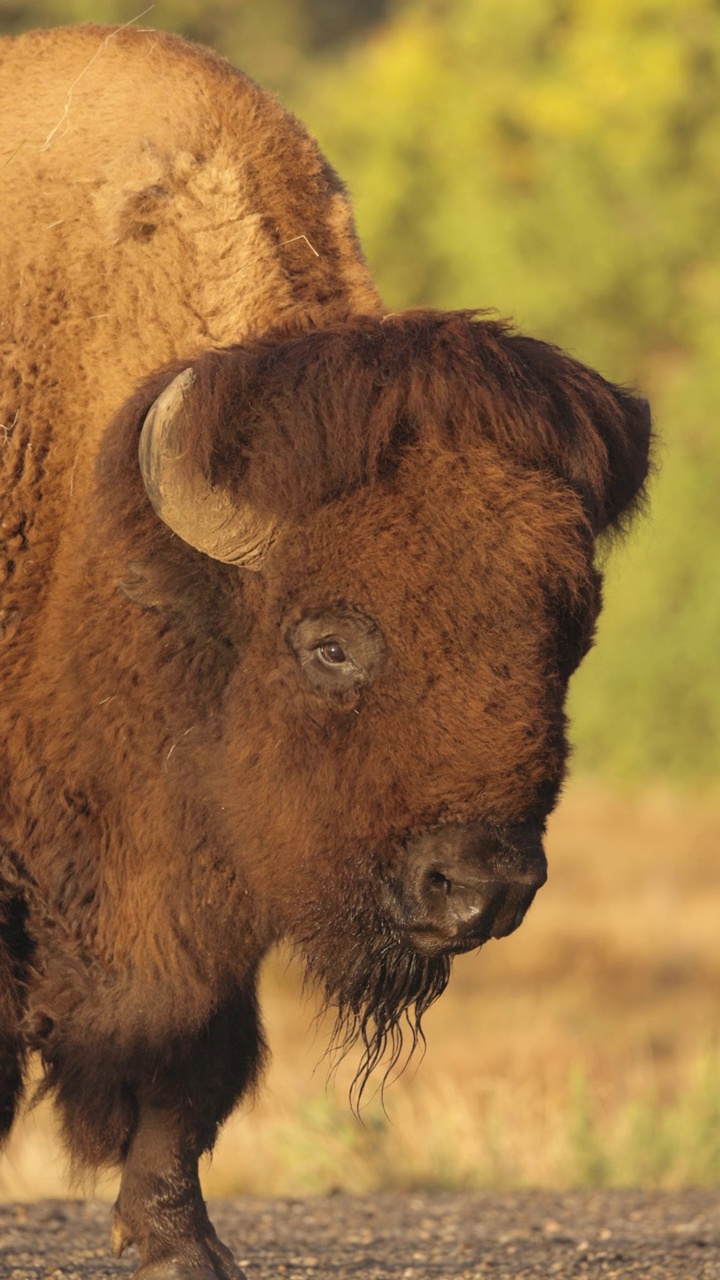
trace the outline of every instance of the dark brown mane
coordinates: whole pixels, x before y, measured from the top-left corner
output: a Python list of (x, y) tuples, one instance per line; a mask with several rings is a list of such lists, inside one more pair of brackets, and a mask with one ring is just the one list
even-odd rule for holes
[[(551, 345), (514, 333), (509, 324), (465, 312), (417, 311), (379, 319), (362, 315), (334, 329), (293, 336), (271, 334), (267, 339), (208, 353), (193, 362), (196, 378), (185, 450), (214, 484), (232, 486), (261, 511), (299, 519), (325, 502), (379, 478), (388, 480), (408, 447), (421, 436), (460, 453), (487, 439), (519, 464), (554, 472), (579, 494), (595, 533), (628, 519), (641, 499), (651, 428), (647, 405)], [(100, 466), (115, 478), (122, 449), (126, 468), (135, 473), (136, 437), (148, 408), (161, 389), (185, 364), (179, 362), (148, 381), (125, 407), (101, 454)], [(140, 481), (136, 482), (139, 502), (147, 505)]]

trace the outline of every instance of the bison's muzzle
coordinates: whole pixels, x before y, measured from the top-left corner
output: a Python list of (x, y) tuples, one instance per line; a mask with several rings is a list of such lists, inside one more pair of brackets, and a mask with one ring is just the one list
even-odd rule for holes
[(406, 840), (387, 886), (386, 905), (396, 928), (408, 945), (423, 955), (469, 951), (491, 938), (505, 937), (520, 925), (536, 893), (547, 879), (547, 865), (542, 843), (542, 829), (537, 823), (498, 827), (480, 822), (467, 825), (445, 825)]

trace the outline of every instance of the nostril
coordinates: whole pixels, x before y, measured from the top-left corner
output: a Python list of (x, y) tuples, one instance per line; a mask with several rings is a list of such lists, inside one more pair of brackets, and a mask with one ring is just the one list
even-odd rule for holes
[(435, 892), (449, 895), (451, 890), (451, 882), (443, 873), (436, 869), (431, 869), (427, 874), (427, 883), (429, 888)]

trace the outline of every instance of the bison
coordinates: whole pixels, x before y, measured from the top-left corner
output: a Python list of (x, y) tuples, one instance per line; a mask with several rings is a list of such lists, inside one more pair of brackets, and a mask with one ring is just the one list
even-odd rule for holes
[(301, 124), (260, 88), (213, 53), (151, 30), (78, 27), (1, 42), (2, 139), (0, 673), (0, 1134), (10, 1130), (31, 1052), (38, 1052), (77, 1167), (123, 1166), (111, 1240), (117, 1253), (133, 1241), (144, 1280), (236, 1280), (242, 1274), (210, 1225), (196, 1172), (226, 1116), (257, 1082), (266, 1054), (255, 989), (259, 965), (271, 946), (288, 938), (336, 1015), (339, 1040), (363, 1046), (359, 1078), (400, 1052), (402, 1024), (413, 1028), (447, 983), (453, 956), (516, 930), (546, 875), (542, 831), (561, 787), (567, 756), (564, 704), (569, 677), (590, 646), (601, 600), (595, 541), (628, 521), (646, 481), (650, 427), (648, 404), (554, 348), (477, 312), (385, 314), (359, 247), (344, 187)]

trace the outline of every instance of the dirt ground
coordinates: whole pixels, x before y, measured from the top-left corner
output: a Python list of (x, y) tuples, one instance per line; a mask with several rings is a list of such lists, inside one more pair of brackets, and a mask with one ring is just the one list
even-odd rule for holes
[[(603, 1192), (476, 1194), (389, 1193), (364, 1197), (337, 1195), (300, 1200), (245, 1198), (215, 1202), (210, 1208), (219, 1234), (233, 1250), (251, 1280), (439, 1280), (473, 1280), (484, 1276), (502, 1280), (567, 1280), (577, 1277), (641, 1277), (645, 1280), (720, 1280), (720, 1192), (689, 1190), (672, 1193), (607, 1191)], [(22, 1204), (0, 1204), (0, 1274), (10, 1280), (113, 1280), (132, 1275), (133, 1259), (112, 1260), (108, 1247), (109, 1205), (100, 1202), (42, 1201)]]

